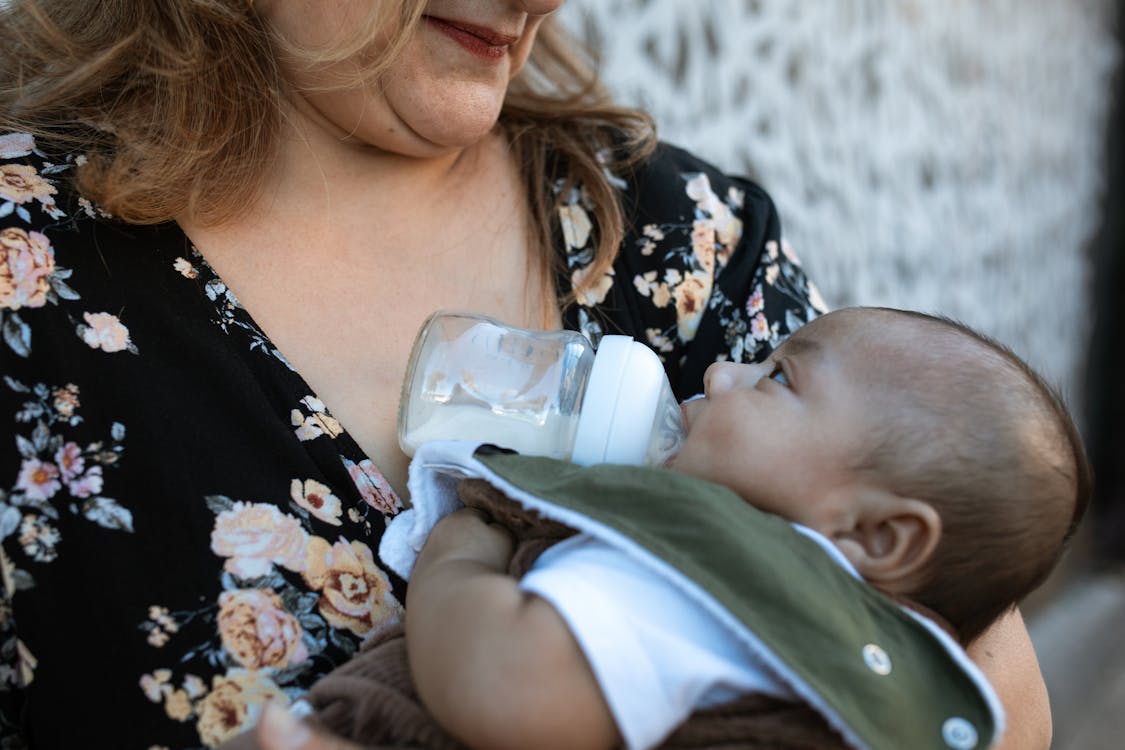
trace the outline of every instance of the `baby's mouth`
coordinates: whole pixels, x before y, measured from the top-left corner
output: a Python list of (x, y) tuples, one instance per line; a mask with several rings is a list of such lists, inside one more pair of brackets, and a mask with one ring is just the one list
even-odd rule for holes
[(681, 417), (685, 434), (690, 430), (687, 404), (700, 399), (705, 398), (705, 394), (701, 393), (700, 394), (696, 394), (684, 400), (680, 404)]

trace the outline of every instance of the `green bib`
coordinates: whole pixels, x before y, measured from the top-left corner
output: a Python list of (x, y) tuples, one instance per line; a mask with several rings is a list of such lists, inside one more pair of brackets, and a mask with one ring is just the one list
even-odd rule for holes
[(665, 469), (611, 465), (583, 467), (551, 459), (500, 453), (486, 446), (472, 455), (482, 465), (484, 477), (517, 502), (636, 554), (720, 616), (793, 690), (818, 711), (853, 746), (883, 750), (982, 750), (991, 746), (1002, 728), (1003, 714), (993, 690), (955, 642), (931, 622), (900, 607), (834, 561), (822, 547), (781, 518), (758, 511), (724, 487)]

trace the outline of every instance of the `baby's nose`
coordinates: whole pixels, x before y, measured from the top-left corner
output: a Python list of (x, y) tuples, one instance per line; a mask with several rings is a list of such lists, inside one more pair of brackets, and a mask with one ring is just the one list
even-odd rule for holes
[(767, 365), (761, 363), (755, 364), (747, 364), (728, 362), (718, 362), (709, 366), (704, 376), (704, 386), (706, 395), (710, 397), (737, 387), (752, 387), (759, 379), (767, 374)]

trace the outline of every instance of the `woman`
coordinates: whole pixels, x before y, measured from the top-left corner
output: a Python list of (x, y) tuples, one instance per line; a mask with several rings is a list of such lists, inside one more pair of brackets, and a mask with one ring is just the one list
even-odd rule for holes
[[(406, 463), (394, 439), (398, 390), (413, 334), (436, 308), (469, 308), (523, 326), (626, 332), (660, 352), (680, 396), (698, 391), (705, 366), (718, 358), (759, 359), (821, 306), (785, 244), (771, 202), (754, 184), (726, 177), (685, 153), (655, 144), (645, 115), (612, 106), (547, 18), (563, 0), (196, 0), (75, 3), (64, 0), (11, 0), (0, 12), (6, 39), (0, 61), (0, 304), (3, 358), (0, 411), (13, 433), (0, 458), (0, 528), (4, 590), (0, 732), (38, 748), (112, 737), (118, 746), (212, 746), (254, 724), (266, 701), (290, 701), (401, 614), (402, 588), (371, 556), (386, 519), (401, 509)], [(1033, 654), (1018, 616), (996, 627), (975, 652), (1011, 704), (1012, 724), (1034, 738), (1011, 747), (1047, 746), (1049, 719)]]

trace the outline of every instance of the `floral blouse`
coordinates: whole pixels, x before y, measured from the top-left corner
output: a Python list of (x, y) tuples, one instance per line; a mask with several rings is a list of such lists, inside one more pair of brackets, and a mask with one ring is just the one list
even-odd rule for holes
[[(175, 224), (139, 228), (118, 222), (69, 189), (69, 175), (83, 157), (50, 161), (29, 135), (0, 134), (0, 424), (0, 580), (0, 747), (209, 748), (255, 723), (265, 701), (293, 702), (318, 678), (348, 659), (362, 640), (401, 617), (404, 587), (373, 554), (387, 521), (404, 507), (399, 497)], [(664, 145), (634, 173), (613, 178), (621, 190), (630, 228), (615, 266), (563, 314), (566, 325), (592, 337), (620, 331), (648, 343), (662, 357), (679, 397), (698, 392), (706, 365), (719, 359), (757, 360), (824, 307), (784, 240), (769, 196), (751, 182), (728, 177), (683, 151)], [(558, 247), (567, 261), (559, 292), (584, 279), (592, 256), (590, 199), (579, 189), (560, 197)]]

